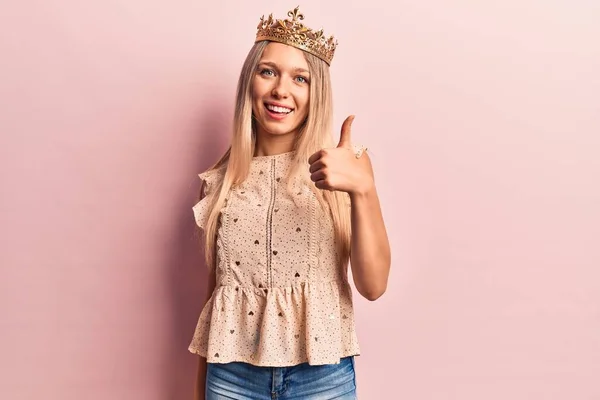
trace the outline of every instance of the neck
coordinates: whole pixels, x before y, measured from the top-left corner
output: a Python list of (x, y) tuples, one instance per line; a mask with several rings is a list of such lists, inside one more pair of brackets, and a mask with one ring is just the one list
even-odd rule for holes
[(295, 136), (293, 135), (271, 136), (261, 135), (257, 135), (257, 139), (255, 147), (254, 156), (269, 156), (281, 154), (286, 153), (293, 151), (294, 147), (294, 142)]

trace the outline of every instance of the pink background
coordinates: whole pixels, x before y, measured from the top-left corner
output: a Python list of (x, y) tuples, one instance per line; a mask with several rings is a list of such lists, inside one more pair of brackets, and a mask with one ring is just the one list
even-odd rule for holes
[[(354, 138), (370, 147), (393, 250), (393, 268), (387, 293), (374, 304), (356, 297), (358, 328), (363, 354), (357, 361), (360, 399), (463, 400), (600, 399), (600, 43), (600, 4), (596, 1), (510, 0), (500, 1), (365, 1), (325, 2), (308, 0), (301, 5), (310, 26), (335, 34), (341, 42), (332, 67), (337, 125), (350, 113), (355, 113)], [(191, 399), (196, 357), (186, 352), (200, 308), (204, 275), (191, 210), (200, 184), (196, 174), (213, 163), (226, 146), (237, 76), (261, 14), (283, 15), (297, 3), (270, 1), (25, 0), (0, 3), (0, 171), (1, 177), (0, 398), (8, 400), (35, 399), (138, 400)]]

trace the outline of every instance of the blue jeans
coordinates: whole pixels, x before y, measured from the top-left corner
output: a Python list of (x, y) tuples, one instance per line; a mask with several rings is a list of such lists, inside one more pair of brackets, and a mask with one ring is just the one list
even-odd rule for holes
[(356, 400), (356, 384), (354, 362), (354, 357), (347, 357), (340, 360), (340, 364), (311, 366), (305, 363), (290, 367), (261, 367), (239, 362), (221, 364), (207, 363), (206, 394), (206, 400), (323, 400)]

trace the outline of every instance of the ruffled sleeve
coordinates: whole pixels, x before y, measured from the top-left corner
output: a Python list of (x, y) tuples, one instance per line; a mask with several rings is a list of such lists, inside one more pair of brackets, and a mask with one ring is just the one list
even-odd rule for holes
[(202, 199), (192, 207), (196, 223), (200, 228), (204, 229), (206, 225), (210, 211), (209, 207), (210, 197), (212, 195), (216, 188), (220, 179), (222, 179), (222, 173), (221, 169), (211, 169), (198, 175), (203, 182), (203, 186), (202, 188), (203, 194)]

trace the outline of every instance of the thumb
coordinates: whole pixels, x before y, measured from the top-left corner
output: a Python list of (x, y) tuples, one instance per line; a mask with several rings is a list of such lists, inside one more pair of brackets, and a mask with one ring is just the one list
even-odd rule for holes
[(348, 117), (347, 117), (343, 123), (342, 126), (340, 136), (340, 140), (338, 146), (337, 145), (338, 148), (343, 147), (351, 147), (351, 125), (355, 117), (356, 116), (352, 115)]

